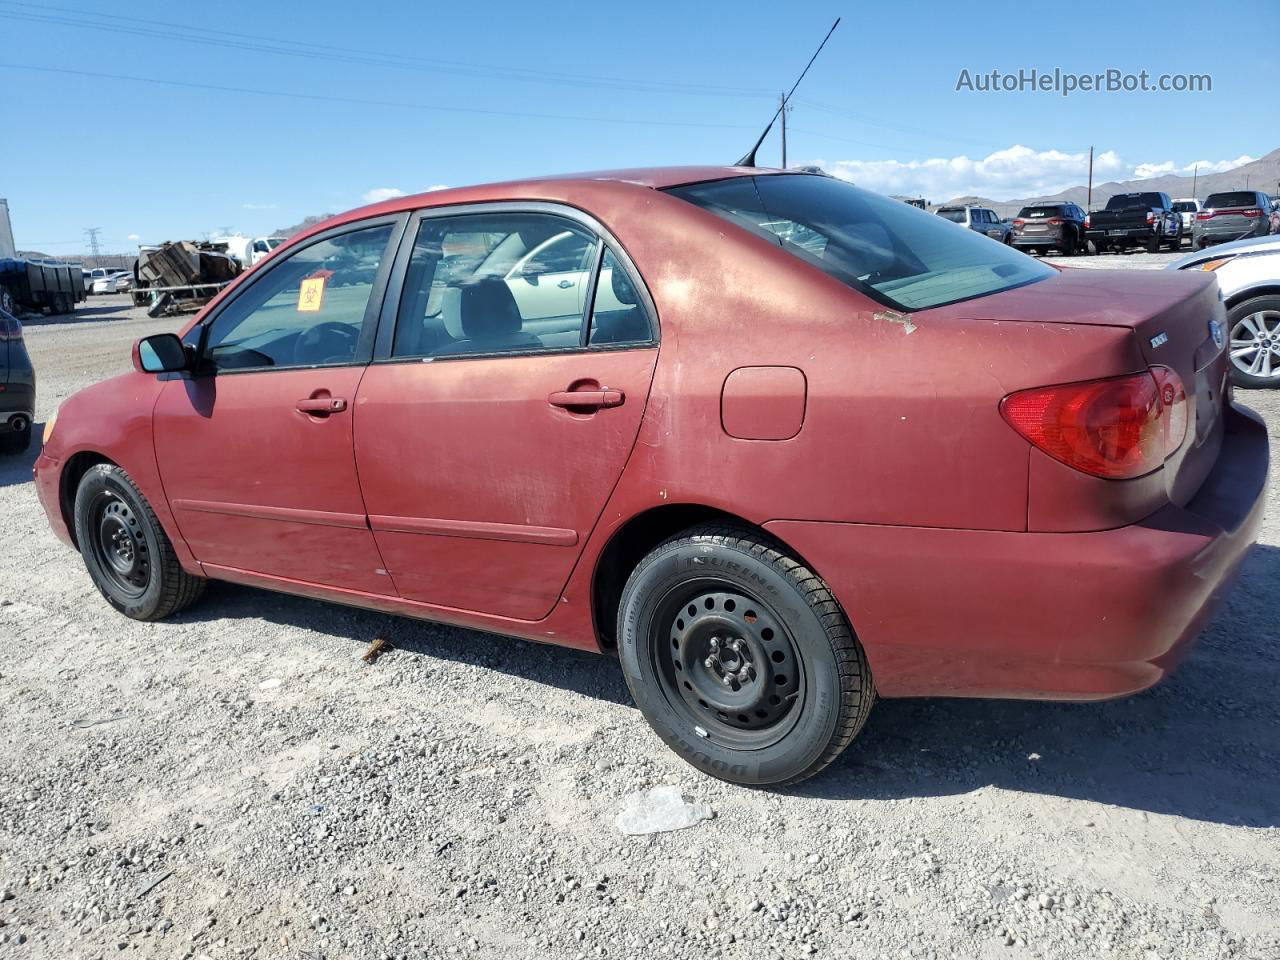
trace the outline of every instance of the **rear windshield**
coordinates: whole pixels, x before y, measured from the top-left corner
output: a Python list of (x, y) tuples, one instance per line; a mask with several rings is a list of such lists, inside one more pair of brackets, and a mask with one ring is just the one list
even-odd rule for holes
[(989, 295), (1053, 276), (1053, 269), (977, 232), (956, 230), (937, 216), (833, 178), (817, 175), (773, 175), (758, 177), (744, 177), (674, 188), (668, 191), (774, 243), (790, 253), (867, 296), (900, 310), (915, 311)]
[(1194, 202), (1184, 201), (1175, 201), (1172, 206), (1172, 209), (1176, 212), (1194, 212), (1198, 209)]
[(1254, 207), (1258, 205), (1256, 193), (1237, 191), (1211, 194), (1205, 203), (1206, 207), (1218, 209), (1237, 207)]
[(937, 211), (937, 215), (954, 223), (965, 223), (965, 208), (941, 208)]
[(1106, 204), (1106, 210), (1141, 209), (1149, 209), (1153, 207), (1160, 207), (1162, 203), (1160, 195), (1156, 193), (1140, 193), (1140, 194), (1112, 196)]
[(1025, 218), (1048, 217), (1058, 217), (1063, 215), (1062, 208), (1058, 207), (1041, 206), (1023, 207), (1018, 216)]

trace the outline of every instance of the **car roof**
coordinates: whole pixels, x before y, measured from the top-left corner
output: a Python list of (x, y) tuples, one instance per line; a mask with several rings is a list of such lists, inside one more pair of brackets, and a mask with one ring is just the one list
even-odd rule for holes
[(314, 224), (290, 239), (291, 245), (299, 240), (349, 222), (416, 209), (466, 203), (547, 200), (573, 204), (577, 196), (599, 195), (600, 189), (634, 190), (640, 188), (659, 190), (682, 185), (741, 177), (786, 174), (802, 176), (824, 175), (813, 171), (733, 166), (688, 166), (659, 167), (608, 170), (546, 175), (521, 179), (436, 190), (397, 197), (348, 211)]

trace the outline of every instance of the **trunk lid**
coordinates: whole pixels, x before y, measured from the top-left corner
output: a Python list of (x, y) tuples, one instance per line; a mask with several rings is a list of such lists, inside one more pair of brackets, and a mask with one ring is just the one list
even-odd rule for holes
[[(986, 297), (932, 310), (918, 316), (923, 323), (927, 317), (1003, 320), (1128, 328), (1132, 332), (1137, 352), (1146, 367), (1161, 365), (1172, 369), (1182, 381), (1187, 395), (1188, 427), (1181, 447), (1166, 460), (1163, 477), (1170, 501), (1182, 505), (1191, 499), (1216, 461), (1222, 438), (1222, 404), (1229, 370), (1225, 342), (1225, 312), (1214, 276), (1205, 273), (1173, 271), (1118, 271), (1066, 268), (1053, 278)], [(1099, 377), (1143, 369), (1137, 364), (1129, 371), (1099, 370)]]

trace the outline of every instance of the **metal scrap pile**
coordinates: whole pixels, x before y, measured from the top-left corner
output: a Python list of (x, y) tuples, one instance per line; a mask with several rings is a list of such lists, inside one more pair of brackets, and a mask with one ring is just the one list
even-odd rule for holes
[(156, 316), (199, 308), (215, 296), (219, 290), (242, 272), (242, 264), (227, 253), (225, 244), (179, 241), (143, 248), (135, 265), (134, 301), (139, 305), (150, 305), (149, 315)]

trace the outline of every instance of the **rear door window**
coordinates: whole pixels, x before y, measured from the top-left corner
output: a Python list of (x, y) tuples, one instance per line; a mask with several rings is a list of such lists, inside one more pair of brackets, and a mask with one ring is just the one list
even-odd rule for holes
[(591, 231), (571, 220), (544, 213), (469, 214), (422, 219), (405, 279), (392, 350), (392, 357), (444, 357), (570, 349), (582, 346), (588, 294), (597, 263), (600, 241)]

